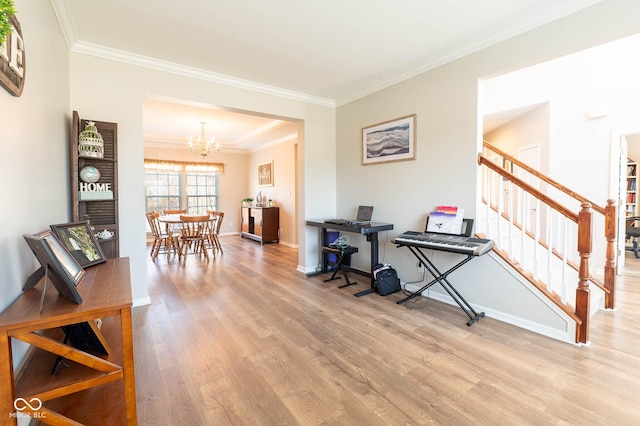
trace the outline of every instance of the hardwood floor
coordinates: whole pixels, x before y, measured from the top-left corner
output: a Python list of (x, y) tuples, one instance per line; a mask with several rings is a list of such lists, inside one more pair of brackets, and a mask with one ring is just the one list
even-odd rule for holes
[(189, 257), (185, 266), (162, 257), (148, 265), (151, 305), (135, 308), (133, 319), (139, 424), (146, 425), (261, 425), (492, 424), (635, 424), (640, 417), (640, 348), (640, 260), (629, 258), (626, 275), (618, 281), (617, 310), (597, 313), (593, 319), (589, 347), (580, 347), (558, 342), (485, 317), (471, 327), (466, 326), (466, 317), (458, 308), (421, 297), (409, 307), (394, 304), (401, 295), (354, 297), (352, 293), (367, 287), (365, 278), (357, 276), (358, 285), (338, 290), (339, 281), (324, 283), (321, 276), (308, 278), (296, 271), (297, 251), (278, 244), (264, 246), (229, 235), (221, 238), (225, 253), (208, 262)]

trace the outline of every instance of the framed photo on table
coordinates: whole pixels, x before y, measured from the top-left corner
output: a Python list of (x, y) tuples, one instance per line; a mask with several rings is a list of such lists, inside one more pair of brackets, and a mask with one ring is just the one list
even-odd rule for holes
[(366, 165), (399, 161), (415, 160), (416, 156), (416, 114), (373, 125), (362, 129), (362, 164)]
[(257, 165), (258, 183), (259, 187), (269, 186), (273, 186), (273, 161), (266, 162), (260, 163)]
[(64, 247), (83, 268), (95, 265), (106, 261), (105, 256), (94, 234), (91, 230), (88, 222), (78, 222), (72, 223), (51, 225), (51, 230), (58, 238)]
[[(69, 253), (51, 231), (47, 230), (34, 235), (24, 235), (25, 240), (39, 262), (41, 267), (29, 277), (23, 287), (23, 291), (30, 289), (35, 286), (40, 279), (46, 274), (49, 279), (61, 295), (78, 304), (82, 303), (82, 299), (76, 289), (85, 275), (85, 271), (77, 261)], [(43, 289), (40, 309), (42, 309), (42, 303), (46, 288), (46, 281)]]

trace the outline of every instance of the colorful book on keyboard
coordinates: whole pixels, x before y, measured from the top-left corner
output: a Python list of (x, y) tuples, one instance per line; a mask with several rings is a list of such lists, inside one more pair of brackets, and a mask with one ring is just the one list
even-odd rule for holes
[(460, 235), (461, 233), (463, 220), (464, 210), (453, 206), (438, 206), (435, 211), (431, 212), (428, 219), (426, 231), (429, 232), (434, 232), (453, 235)]

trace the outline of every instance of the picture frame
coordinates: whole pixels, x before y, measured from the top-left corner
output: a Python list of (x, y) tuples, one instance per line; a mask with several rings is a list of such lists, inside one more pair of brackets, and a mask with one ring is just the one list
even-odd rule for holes
[(89, 222), (79, 222), (50, 225), (52, 231), (60, 241), (63, 246), (83, 268), (89, 267), (97, 264), (104, 263), (106, 259), (101, 247), (90, 227)]
[(273, 178), (273, 161), (258, 163), (257, 167), (258, 185), (259, 187), (272, 186), (274, 181)]
[(82, 303), (82, 299), (76, 289), (84, 277), (85, 271), (70, 253), (66, 250), (58, 239), (49, 229), (34, 235), (22, 235), (42, 267), (33, 274), (29, 278), (23, 287), (23, 291), (30, 289), (37, 283), (40, 278), (46, 274), (57, 290), (62, 296), (78, 304)]
[(412, 160), (416, 160), (416, 125), (417, 117), (415, 113), (411, 115), (406, 116), (369, 126), (362, 129), (362, 164), (367, 165)]

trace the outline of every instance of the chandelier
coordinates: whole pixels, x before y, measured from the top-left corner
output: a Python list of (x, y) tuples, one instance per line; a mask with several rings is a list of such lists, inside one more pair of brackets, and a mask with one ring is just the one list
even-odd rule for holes
[(190, 151), (196, 151), (200, 156), (205, 157), (207, 156), (212, 146), (215, 146), (217, 152), (220, 150), (219, 145), (214, 143), (215, 139), (213, 137), (208, 140), (205, 139), (205, 131), (204, 127), (206, 123), (201, 121), (201, 132), (200, 136), (194, 144), (192, 136), (189, 139), (189, 147)]

